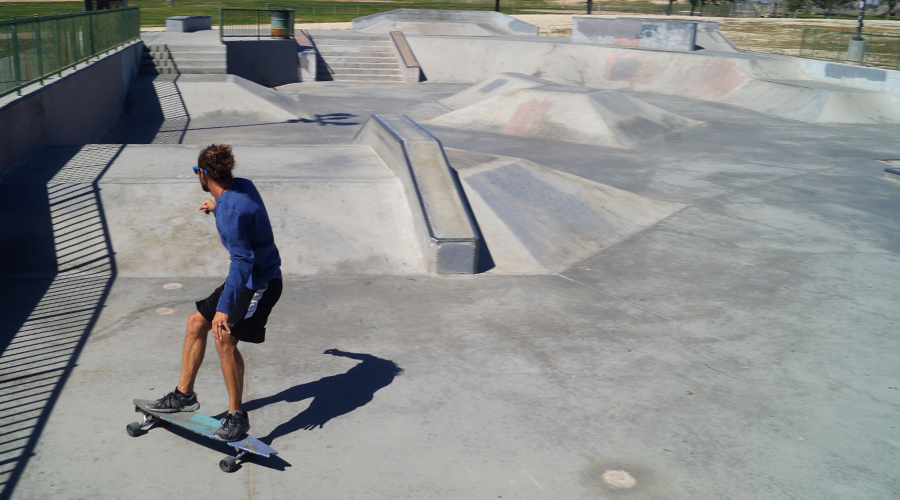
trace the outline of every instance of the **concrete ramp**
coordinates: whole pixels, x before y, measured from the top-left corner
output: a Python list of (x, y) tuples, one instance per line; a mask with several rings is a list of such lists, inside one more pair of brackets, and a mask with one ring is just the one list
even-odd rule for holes
[(526, 88), (532, 88), (556, 84), (551, 81), (519, 73), (499, 73), (463, 91), (446, 98), (439, 100), (439, 103), (451, 109), (456, 110), (514, 90)]
[(392, 31), (400, 31), (408, 35), (493, 36), (528, 35), (537, 36), (539, 31), (538, 27), (498, 12), (482, 11), (417, 9), (396, 9), (394, 10), (353, 19), (352, 24), (353, 30), (369, 33), (388, 33)]
[(140, 77), (133, 82), (129, 91), (129, 107), (124, 118), (132, 120), (175, 119), (192, 120), (226, 120), (231, 124), (287, 122), (313, 118), (300, 101), (293, 96), (271, 89), (234, 75), (160, 75)]
[[(774, 116), (814, 123), (877, 124), (900, 123), (900, 100), (890, 91), (841, 85), (809, 79), (800, 66), (812, 64), (795, 58), (766, 54), (707, 50), (688, 52), (632, 49), (566, 40), (551, 40), (547, 37), (521, 38), (466, 38), (410, 36), (408, 41), (429, 81), (439, 83), (479, 83), (499, 72), (512, 72), (531, 75), (549, 75), (560, 84), (616, 90), (626, 90), (684, 96), (732, 105)], [(874, 74), (870, 68), (855, 68), (845, 65), (831, 65), (832, 70), (841, 74), (853, 70), (860, 80), (885, 78), (884, 74)]]
[[(426, 270), (402, 183), (369, 146), (235, 146), (236, 176), (252, 179), (264, 198), (286, 276), (424, 274)], [(202, 191), (192, 170), (201, 148), (196, 146), (142, 145), (89, 145), (82, 147), (43, 148), (8, 184), (20, 185), (19, 190), (65, 190), (99, 176), (99, 191), (101, 211), (85, 219), (75, 206), (58, 212), (61, 222), (71, 225), (83, 219), (85, 224), (104, 224), (114, 255), (119, 277), (225, 277), (230, 260), (217, 235), (214, 217), (196, 209), (210, 195)], [(44, 256), (28, 270), (54, 272), (58, 258)], [(64, 256), (75, 243), (71, 241), (57, 252)], [(27, 214), (22, 224), (30, 222)]]
[(457, 172), (495, 266), (491, 273), (506, 274), (540, 274), (561, 272), (592, 255), (627, 238), (679, 210), (681, 205), (652, 199), (551, 169), (524, 159), (486, 155), (447, 148), (448, 159)]
[(666, 111), (616, 91), (609, 91), (552, 85), (526, 89), (513, 90), (424, 122), (433, 125), (485, 131), (507, 135), (538, 138), (619, 148), (632, 148), (644, 142), (650, 141), (703, 124)]
[[(737, 52), (738, 48), (730, 39), (718, 30), (718, 23), (710, 22), (698, 23), (698, 29), (696, 39), (696, 50), (700, 50), (724, 52)], [(714, 27), (706, 25), (716, 25)]]
[(808, 80), (756, 80), (728, 98), (728, 103), (765, 113), (804, 122), (817, 123), (872, 124), (881, 123), (900, 123), (900, 103), (894, 95), (887, 92), (878, 92)]
[(171, 80), (183, 99), (185, 108), (191, 118), (212, 119), (222, 118), (277, 122), (294, 121), (313, 118), (295, 97), (260, 85), (235, 75), (181, 75), (176, 79)]

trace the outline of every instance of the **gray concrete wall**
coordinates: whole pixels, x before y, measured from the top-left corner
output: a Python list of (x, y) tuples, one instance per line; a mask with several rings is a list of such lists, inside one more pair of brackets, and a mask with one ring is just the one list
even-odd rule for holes
[(490, 11), (435, 10), (429, 9), (397, 9), (390, 11), (357, 18), (352, 20), (352, 30), (359, 30), (386, 20), (393, 21), (447, 22), (491, 23), (520, 35), (538, 35), (539, 29), (538, 27), (504, 14)]
[(441, 274), (474, 274), (477, 270), (478, 238), (474, 223), (458, 179), (448, 164), (441, 145), (435, 138), (407, 117), (402, 115), (373, 115), (355, 137), (354, 143), (369, 145), (393, 171), (403, 184), (427, 267), (430, 273)]
[(577, 40), (632, 47), (657, 48), (690, 51), (695, 50), (696, 35), (698, 27), (696, 22), (673, 20), (648, 20), (633, 18), (621, 18), (615, 19), (575, 16), (573, 20), (572, 39)]
[(16, 165), (32, 155), (45, 145), (78, 145), (94, 142), (114, 125), (122, 112), (128, 88), (133, 78), (137, 75), (143, 46), (142, 42), (137, 42), (85, 67), (76, 70), (54, 81), (0, 105), (0, 178), (4, 177)]
[(840, 85), (845, 85), (873, 90), (889, 92), (900, 98), (900, 71), (858, 66), (811, 59), (796, 58), (797, 65), (809, 77), (817, 80)]
[(259, 84), (271, 87), (300, 81), (299, 74), (298, 44), (294, 39), (289, 40), (256, 40), (226, 41), (227, 53), (227, 73), (236, 75)]

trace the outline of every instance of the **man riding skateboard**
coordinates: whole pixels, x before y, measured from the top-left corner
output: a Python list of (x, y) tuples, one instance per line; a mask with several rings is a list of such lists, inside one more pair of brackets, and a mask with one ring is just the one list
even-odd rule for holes
[(204, 357), (208, 334), (212, 331), (229, 396), (229, 409), (220, 429), (211, 437), (227, 443), (239, 440), (250, 430), (249, 420), (241, 405), (244, 373), (243, 359), (237, 348), (238, 342), (262, 343), (265, 338), (265, 327), (269, 314), (281, 295), (282, 285), (279, 253), (275, 245), (271, 225), (262, 199), (251, 180), (233, 177), (234, 159), (231, 146), (213, 144), (201, 152), (194, 170), (204, 191), (210, 193), (216, 201), (208, 199), (198, 208), (207, 214), (214, 213), (220, 239), (230, 255), (231, 262), (226, 280), (207, 298), (196, 303), (197, 310), (188, 318), (179, 383), (174, 391), (146, 406), (156, 412), (174, 412), (197, 411), (200, 407), (194, 388), (195, 379)]

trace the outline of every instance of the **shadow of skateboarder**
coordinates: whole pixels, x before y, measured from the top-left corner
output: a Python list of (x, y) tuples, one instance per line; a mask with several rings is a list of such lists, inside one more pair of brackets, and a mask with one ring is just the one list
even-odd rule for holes
[(310, 430), (323, 427), (330, 420), (350, 412), (370, 402), (373, 398), (375, 392), (391, 383), (396, 376), (404, 371), (393, 362), (372, 355), (346, 352), (330, 348), (323, 353), (362, 361), (343, 374), (325, 377), (317, 381), (295, 386), (268, 397), (256, 399), (243, 404), (246, 411), (252, 411), (276, 402), (297, 402), (309, 398), (314, 398), (309, 407), (287, 422), (280, 424), (266, 436), (258, 438), (266, 444), (271, 444), (275, 439), (301, 429)]

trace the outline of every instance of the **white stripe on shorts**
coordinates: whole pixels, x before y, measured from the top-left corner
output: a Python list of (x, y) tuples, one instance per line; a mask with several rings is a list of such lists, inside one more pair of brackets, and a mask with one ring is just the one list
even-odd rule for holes
[(260, 289), (255, 291), (253, 296), (251, 300), (244, 319), (250, 318), (255, 312), (258, 306), (258, 303), (261, 298), (263, 294), (267, 289), (267, 287)]

